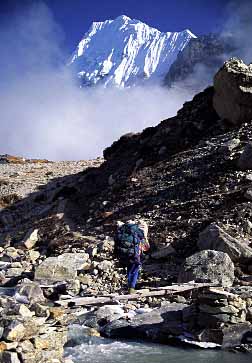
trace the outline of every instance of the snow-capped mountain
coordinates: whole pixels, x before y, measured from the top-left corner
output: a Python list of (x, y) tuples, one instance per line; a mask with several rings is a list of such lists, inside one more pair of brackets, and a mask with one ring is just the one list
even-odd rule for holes
[(161, 81), (168, 72), (171, 65), (176, 59), (179, 52), (185, 48), (191, 38), (197, 38), (187, 29), (180, 32), (170, 32), (164, 33), (137, 20), (122, 15), (114, 20), (107, 20), (103, 22), (94, 22), (77, 47), (70, 60), (69, 65), (76, 70), (84, 85), (90, 85), (101, 84), (108, 86), (128, 87), (146, 79)]

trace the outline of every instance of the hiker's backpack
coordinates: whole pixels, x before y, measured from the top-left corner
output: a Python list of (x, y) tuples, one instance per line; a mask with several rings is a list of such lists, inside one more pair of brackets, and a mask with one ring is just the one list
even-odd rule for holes
[(115, 254), (118, 259), (122, 265), (126, 266), (130, 263), (140, 263), (140, 243), (144, 238), (144, 234), (137, 224), (128, 224), (127, 223), (119, 227), (116, 233), (115, 238)]

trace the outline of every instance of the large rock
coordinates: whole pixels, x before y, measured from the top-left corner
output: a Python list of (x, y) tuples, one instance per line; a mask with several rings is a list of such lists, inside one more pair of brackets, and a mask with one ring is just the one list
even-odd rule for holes
[(229, 256), (225, 253), (219, 251), (209, 250), (205, 250), (191, 256), (187, 258), (183, 266), (182, 267), (178, 277), (178, 282), (181, 283), (192, 281), (203, 282), (210, 282), (218, 285), (225, 286), (232, 286), (234, 279), (234, 265)]
[(222, 68), (217, 73), (214, 78), (214, 86), (215, 92), (213, 100), (213, 105), (220, 118), (228, 120), (234, 124), (238, 124), (252, 120), (252, 65), (247, 66), (240, 60), (232, 57), (229, 61), (225, 62)]
[(200, 233), (198, 241), (198, 248), (201, 250), (213, 250), (220, 251), (224, 252), (228, 254), (232, 261), (237, 261), (248, 258), (252, 257), (252, 249), (243, 241), (239, 241), (238, 239), (234, 238), (224, 231), (224, 230), (214, 223), (212, 223), (202, 232)]
[(143, 339), (147, 339), (159, 342), (167, 342), (169, 339), (169, 335), (178, 336), (183, 333), (183, 310), (187, 308), (189, 305), (172, 303), (158, 309), (154, 309), (150, 312), (137, 315), (129, 320), (122, 319), (111, 321), (113, 322), (107, 324), (101, 332), (106, 336), (112, 338), (130, 338), (134, 339), (138, 338)]
[(27, 280), (23, 282), (18, 286), (16, 290), (15, 297), (16, 301), (21, 302), (25, 302), (29, 304), (31, 304), (43, 302), (46, 300), (44, 296), (43, 292), (39, 284), (35, 282)]
[(89, 255), (85, 253), (66, 253), (56, 257), (50, 257), (43, 261), (37, 268), (35, 272), (35, 280), (42, 281), (52, 282), (63, 281), (70, 281), (74, 280), (77, 276), (77, 271), (82, 269), (82, 268), (89, 257)]
[(232, 325), (227, 327), (223, 329), (223, 337), (222, 348), (227, 349), (233, 348), (238, 346), (241, 344), (250, 342), (250, 340), (246, 338), (251, 338), (252, 336), (252, 327), (250, 323), (246, 322), (244, 322), (244, 323)]
[(125, 315), (125, 312), (120, 306), (116, 305), (106, 305), (99, 308), (95, 311), (88, 312), (78, 316), (78, 323), (79, 323), (88, 327), (93, 328), (99, 329), (99, 327), (105, 325), (106, 323), (114, 321), (119, 319)]
[(34, 317), (30, 319), (23, 319), (19, 318), (12, 320), (14, 319), (9, 318), (4, 320), (5, 328), (4, 333), (4, 337), (6, 340), (14, 342), (32, 338), (38, 334), (42, 326), (44, 325), (46, 318), (38, 318)]

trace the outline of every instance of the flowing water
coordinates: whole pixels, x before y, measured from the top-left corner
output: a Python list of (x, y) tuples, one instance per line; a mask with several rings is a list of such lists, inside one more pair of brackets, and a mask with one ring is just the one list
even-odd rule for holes
[(71, 337), (72, 339), (71, 346), (67, 347), (65, 351), (65, 356), (71, 358), (74, 363), (159, 363), (211, 363), (252, 363), (252, 354), (224, 352), (220, 350), (208, 350), (185, 348), (177, 348), (170, 346), (155, 344), (139, 342), (118, 341), (93, 337), (86, 337), (82, 335), (80, 330), (75, 330)]

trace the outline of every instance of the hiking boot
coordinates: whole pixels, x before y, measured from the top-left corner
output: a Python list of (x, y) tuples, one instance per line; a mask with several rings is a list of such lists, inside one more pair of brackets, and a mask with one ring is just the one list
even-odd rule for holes
[(129, 294), (134, 294), (135, 293), (135, 289), (133, 288), (129, 288)]

